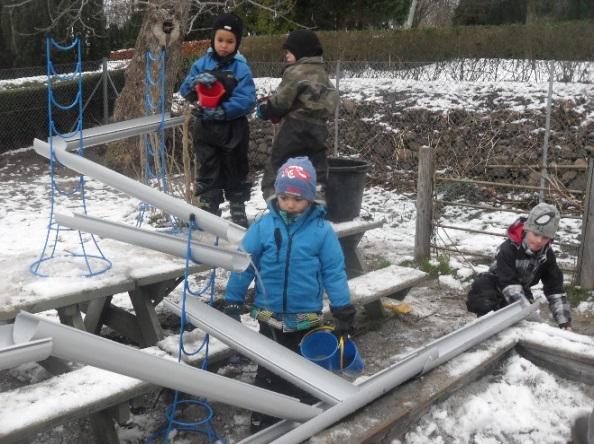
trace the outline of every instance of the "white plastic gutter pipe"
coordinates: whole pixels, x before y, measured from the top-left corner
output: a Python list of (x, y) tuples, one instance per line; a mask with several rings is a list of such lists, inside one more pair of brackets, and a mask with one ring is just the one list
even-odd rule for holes
[[(163, 128), (166, 129), (183, 124), (184, 116), (171, 117), (169, 113), (165, 113), (163, 120), (160, 115), (146, 116), (95, 127), (86, 129), (82, 131), (83, 144), (85, 149), (90, 147), (104, 144), (152, 132), (158, 131), (163, 121)], [(68, 151), (79, 148), (81, 138), (79, 133), (75, 133), (69, 137), (63, 138), (66, 143)]]
[[(204, 331), (286, 380), (298, 386), (319, 399), (332, 405), (342, 401), (354, 395), (359, 389), (353, 384), (281, 345), (238, 322), (234, 321), (230, 317), (195, 298), (187, 298), (186, 303), (186, 315), (189, 322)], [(167, 299), (163, 299), (165, 306), (175, 313), (181, 316), (181, 306)]]
[(296, 444), (306, 440), (315, 434), (325, 429), (411, 378), (422, 374), (438, 366), (484, 340), (527, 317), (539, 308), (537, 304), (530, 304), (526, 301), (520, 300), (508, 306), (484, 316), (454, 332), (436, 340), (406, 356), (403, 360), (380, 372), (360, 385), (360, 391), (342, 402), (326, 410), (321, 414), (304, 423), (272, 442), (276, 444)]
[[(245, 228), (200, 209), (182, 200), (166, 194), (78, 155), (66, 150), (66, 143), (58, 138), (54, 138), (54, 149), (55, 155), (59, 162), (70, 169), (98, 180), (123, 192), (150, 204), (186, 222), (190, 221), (191, 214), (195, 215), (196, 222), (199, 228), (222, 238), (237, 245), (245, 235)], [(50, 158), (50, 144), (35, 138), (33, 146), (36, 152), (46, 158)]]
[(303, 422), (319, 414), (321, 409), (300, 402), (294, 398), (280, 394), (168, 359), (153, 355), (77, 329), (50, 321), (36, 315), (21, 311), (16, 317), (14, 327), (14, 339), (16, 343), (21, 343), (50, 338), (53, 342), (52, 355), (59, 358), (81, 362), (100, 368), (143, 380), (154, 384), (197, 396), (274, 416)]
[[(80, 214), (75, 214), (71, 216), (55, 213), (55, 220), (61, 225), (78, 230), (95, 234), (100, 236), (143, 247), (184, 258), (187, 254), (187, 240), (168, 234), (149, 231)], [(192, 241), (191, 245), (192, 261), (206, 265), (220, 267), (233, 271), (244, 271), (250, 264), (250, 256), (246, 253), (233, 249), (217, 247), (200, 242)]]
[(51, 354), (53, 344), (51, 338), (44, 338), (23, 343), (16, 344), (13, 339), (13, 325), (0, 325), (0, 370), (9, 369), (25, 363), (40, 361), (47, 359)]

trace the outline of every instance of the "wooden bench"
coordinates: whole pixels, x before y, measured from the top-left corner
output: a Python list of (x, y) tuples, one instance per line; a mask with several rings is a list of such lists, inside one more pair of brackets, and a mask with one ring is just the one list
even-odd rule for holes
[[(160, 388), (146, 382), (87, 366), (71, 372), (52, 377), (45, 381), (0, 393), (0, 442), (7, 443), (22, 441), (50, 427), (54, 427), (67, 421), (89, 416), (93, 429), (102, 442), (118, 443), (113, 421), (126, 419), (129, 400), (157, 390)], [(426, 274), (417, 270), (393, 265), (349, 280), (353, 303), (363, 305), (377, 315), (377, 309), (384, 311), (380, 301), (381, 297), (403, 298), (406, 291), (426, 279)], [(227, 346), (212, 337), (209, 347), (209, 362), (214, 364), (220, 362), (232, 352)], [(176, 354), (178, 339), (175, 335), (166, 339), (158, 345), (171, 355)], [(193, 365), (199, 365), (202, 359), (202, 355), (186, 358)], [(163, 355), (163, 351), (157, 347), (149, 347), (147, 352)], [(194, 339), (195, 344), (201, 341), (203, 333), (196, 331)], [(190, 350), (195, 349), (194, 344), (185, 344)], [(379, 308), (373, 306), (379, 301)]]
[[(134, 378), (89, 366), (85, 366), (66, 373), (50, 377), (43, 381), (0, 393), (0, 440), (3, 444), (22, 442), (31, 438), (38, 433), (72, 420), (83, 418), (88, 416), (97, 442), (113, 444), (119, 443), (114, 421), (124, 424), (129, 418), (129, 402), (138, 397), (160, 390), (158, 386)], [(233, 352), (224, 344), (211, 336), (209, 347), (209, 364), (216, 365)], [(148, 353), (175, 359), (172, 355), (177, 351), (177, 347), (171, 347), (171, 355), (156, 346), (143, 349)], [(183, 360), (195, 366), (201, 365), (204, 353), (189, 357)], [(199, 345), (204, 335), (199, 332), (193, 340)], [(177, 343), (178, 335), (168, 338), (171, 344)], [(185, 345), (191, 349), (195, 345), (190, 342)]]
[[(385, 297), (393, 299), (400, 300), (404, 299), (409, 290), (428, 279), (428, 274), (420, 270), (394, 265), (393, 265), (349, 279), (348, 283), (353, 304), (363, 306), (370, 319), (374, 319), (378, 320), (383, 318), (386, 313), (380, 298)], [(325, 301), (324, 313), (328, 314), (329, 310), (328, 301)]]
[(385, 221), (374, 221), (354, 220), (340, 223), (331, 223), (340, 241), (345, 259), (345, 264), (348, 277), (350, 278), (361, 275), (367, 271), (364, 261), (357, 246), (365, 233), (369, 230), (381, 227)]

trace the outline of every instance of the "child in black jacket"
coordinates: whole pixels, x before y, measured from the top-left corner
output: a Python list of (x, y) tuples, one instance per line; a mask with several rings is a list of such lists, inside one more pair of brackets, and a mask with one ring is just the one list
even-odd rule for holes
[(469, 311), (481, 316), (491, 311), (497, 310), (522, 298), (533, 302), (533, 296), (530, 287), (542, 281), (544, 294), (548, 301), (553, 318), (562, 329), (570, 329), (571, 325), (570, 307), (563, 286), (563, 275), (556, 262), (556, 257), (551, 244), (559, 225), (560, 215), (556, 208), (546, 203), (540, 203), (531, 210), (527, 218), (521, 217), (509, 227), (507, 240), (500, 245), (495, 261), (487, 272), (480, 275), (473, 283), (469, 292), (466, 305)]

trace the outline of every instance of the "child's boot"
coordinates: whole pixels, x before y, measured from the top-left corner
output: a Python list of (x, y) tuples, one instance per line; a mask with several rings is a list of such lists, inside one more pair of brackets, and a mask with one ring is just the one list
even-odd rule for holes
[(211, 190), (199, 196), (198, 205), (201, 209), (221, 217), (221, 211), (219, 207), (223, 200), (222, 191), (220, 190)]
[(280, 421), (280, 419), (264, 414), (257, 412), (252, 412), (250, 420), (250, 433), (254, 434)]
[(245, 209), (245, 205), (243, 201), (230, 201), (230, 208), (231, 218), (233, 222), (245, 228), (249, 227), (248, 226), (248, 222), (246, 213)]

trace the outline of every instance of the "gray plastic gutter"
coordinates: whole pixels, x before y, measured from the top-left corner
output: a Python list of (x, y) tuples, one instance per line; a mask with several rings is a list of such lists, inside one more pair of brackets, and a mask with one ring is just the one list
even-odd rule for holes
[[(186, 303), (186, 317), (191, 323), (269, 370), (303, 389), (317, 398), (329, 404), (334, 405), (351, 397), (359, 391), (358, 387), (344, 379), (295, 353), (285, 347), (232, 319), (223, 313), (194, 298), (187, 298)], [(182, 307), (168, 299), (164, 299), (163, 304), (173, 312), (181, 316)]]
[(162, 358), (71, 327), (47, 320), (39, 316), (22, 311), (16, 317), (13, 329), (13, 340), (15, 344), (25, 344), (49, 339), (53, 344), (51, 355), (62, 359), (80, 362), (100, 368), (136, 378), (164, 387), (262, 413), (303, 422), (319, 414), (322, 409), (305, 404), (296, 399), (200, 369), (169, 359)]
[[(246, 230), (242, 227), (198, 208), (182, 200), (166, 194), (78, 155), (68, 151), (66, 141), (54, 137), (54, 152), (58, 161), (65, 166), (77, 172), (98, 180), (103, 183), (150, 204), (186, 222), (190, 222), (190, 215), (195, 215), (196, 222), (199, 228), (222, 238), (237, 245), (244, 236)], [(50, 158), (50, 144), (35, 138), (33, 146), (36, 152), (46, 158)]]
[[(187, 240), (171, 235), (141, 229), (80, 214), (75, 214), (71, 216), (55, 213), (55, 220), (61, 225), (81, 231), (88, 232), (101, 236), (158, 251), (180, 257), (185, 258), (187, 254)], [(217, 247), (192, 240), (191, 246), (192, 260), (196, 262), (215, 267), (221, 267), (233, 271), (243, 271), (249, 266), (251, 259), (248, 254), (234, 249)]]
[[(297, 444), (325, 429), (411, 378), (421, 375), (451, 359), (473, 346), (485, 340), (491, 336), (526, 318), (538, 309), (538, 304), (531, 304), (524, 300), (520, 300), (504, 308), (486, 315), (467, 325), (413, 352), (397, 363), (375, 375), (361, 384), (358, 392), (341, 403), (331, 407), (320, 414), (273, 441), (276, 444)], [(247, 439), (241, 442), (259, 442)]]
[[(165, 113), (162, 119), (160, 114), (156, 115), (141, 117), (86, 129), (82, 131), (83, 144), (85, 149), (90, 147), (104, 144), (160, 130), (161, 126), (161, 122), (163, 122), (163, 128), (166, 129), (181, 125), (184, 121), (184, 116), (171, 117), (169, 113)], [(79, 148), (81, 135), (77, 133), (65, 138), (59, 137), (66, 142), (66, 149), (69, 151)]]
[(52, 350), (53, 342), (51, 338), (44, 338), (23, 343), (16, 344), (13, 339), (13, 324), (8, 325), (0, 325), (0, 370), (9, 369), (25, 363), (40, 361), (47, 359), (50, 355)]

